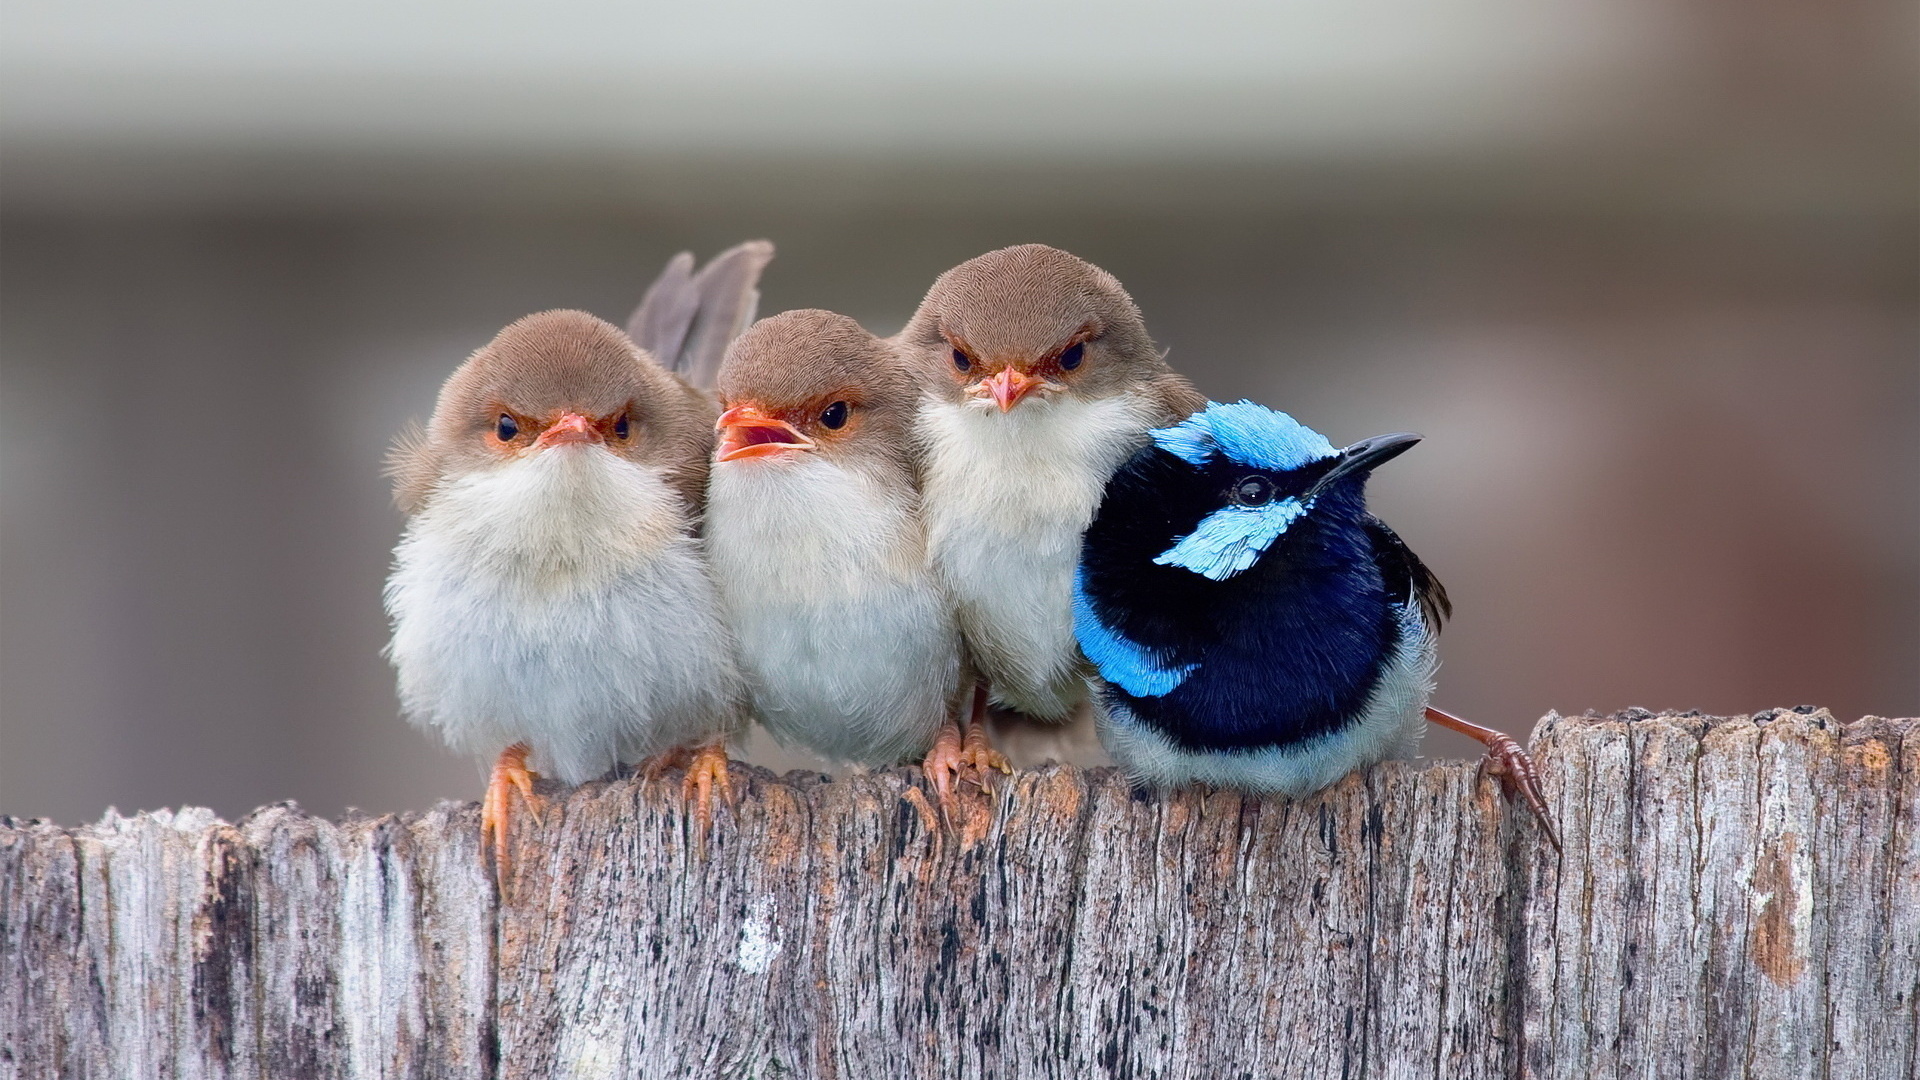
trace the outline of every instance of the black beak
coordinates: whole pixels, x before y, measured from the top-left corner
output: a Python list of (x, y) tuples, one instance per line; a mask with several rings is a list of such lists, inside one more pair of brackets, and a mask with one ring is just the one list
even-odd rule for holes
[(1406, 451), (1422, 440), (1422, 436), (1411, 433), (1393, 433), (1362, 440), (1345, 448), (1333, 465), (1302, 497), (1303, 502), (1311, 499), (1335, 482), (1350, 475), (1366, 473)]

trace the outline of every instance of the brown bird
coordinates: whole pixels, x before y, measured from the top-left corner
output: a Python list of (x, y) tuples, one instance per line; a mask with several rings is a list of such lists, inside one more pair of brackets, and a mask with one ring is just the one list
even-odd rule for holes
[(1151, 340), (1137, 306), (1114, 276), (1064, 251), (1031, 243), (989, 252), (941, 274), (895, 342), (934, 379), (935, 389), (918, 416), (918, 435), (931, 560), (953, 601), (969, 659), (982, 675), (964, 745), (937, 747), (933, 764), (976, 775), (1005, 763), (987, 744), (981, 724), (989, 697), (1039, 720), (1062, 721), (1086, 698), (1088, 669), (1074, 640), (1072, 586), (1082, 534), (1092, 519), (1109, 477), (1146, 442), (1148, 430), (1176, 422), (1205, 405), (1205, 397), (1169, 368)]
[(788, 311), (757, 323), (732, 344), (719, 374), (721, 436), (710, 478), (705, 536), (725, 612), (736, 634), (756, 713), (775, 738), (842, 763), (885, 765), (924, 757), (955, 708), (961, 687), (959, 635), (953, 612), (929, 563), (910, 439), (927, 379), (850, 318), (822, 310)]
[[(743, 716), (744, 690), (704, 556), (693, 532), (703, 504), (717, 403), (657, 363), (618, 328), (582, 311), (552, 311), (521, 318), (452, 373), (424, 432), (403, 437), (390, 459), (398, 504), (410, 516), (385, 593), (394, 633), (387, 653), (397, 669), (402, 706), (412, 723), (436, 730), (456, 749), (496, 756), (481, 820), (505, 884), (512, 791), (517, 790), (538, 816), (532, 786), (535, 767), (576, 785), (618, 764), (698, 744), (686, 784), (704, 821), (710, 788), (728, 789), (724, 741)], [(749, 292), (763, 259), (744, 280)], [(697, 351), (676, 360), (699, 364)]]

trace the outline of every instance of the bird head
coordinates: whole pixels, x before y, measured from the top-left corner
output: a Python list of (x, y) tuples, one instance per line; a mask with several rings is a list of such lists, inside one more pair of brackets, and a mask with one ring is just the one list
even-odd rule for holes
[(655, 469), (685, 493), (692, 464), (704, 465), (710, 417), (698, 398), (614, 326), (582, 311), (550, 311), (528, 316), (509, 325), (456, 370), (446, 383), (424, 434), (397, 447), (393, 461), (398, 501), (409, 511), (417, 509), (440, 482), (468, 475), (541, 463), (619, 461)]
[(899, 339), (930, 370), (941, 370), (949, 399), (1004, 413), (1064, 396), (1095, 400), (1125, 392), (1166, 369), (1159, 353), (1153, 347), (1136, 304), (1112, 275), (1064, 251), (1037, 243), (991, 251), (945, 272), (932, 287)]
[(907, 426), (918, 400), (917, 382), (885, 343), (845, 316), (818, 310), (787, 311), (754, 324), (731, 344), (717, 378), (724, 409), (718, 421), (719, 442), (714, 455), (716, 468), (755, 468), (820, 459), (839, 461), (884, 460), (906, 468)]
[(1179, 424), (1151, 431), (1152, 446), (1144, 449), (1111, 484), (1101, 526), (1110, 529), (1116, 520), (1132, 518), (1158, 523), (1160, 535), (1140, 538), (1149, 547), (1163, 547), (1150, 559), (1154, 564), (1183, 570), (1220, 582), (1249, 569), (1286, 534), (1310, 521), (1324, 526), (1359, 525), (1365, 513), (1364, 482), (1374, 468), (1418, 443), (1419, 435), (1401, 433), (1379, 436), (1339, 449), (1288, 415), (1245, 401), (1233, 405), (1213, 404)]

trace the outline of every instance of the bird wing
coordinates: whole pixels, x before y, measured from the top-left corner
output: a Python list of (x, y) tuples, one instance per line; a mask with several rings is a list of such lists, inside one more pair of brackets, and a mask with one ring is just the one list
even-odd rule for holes
[(1443, 622), (1452, 615), (1452, 606), (1445, 587), (1424, 563), (1391, 528), (1376, 518), (1368, 517), (1365, 527), (1374, 545), (1390, 594), (1417, 600), (1428, 625), (1437, 634)]
[(774, 255), (774, 244), (765, 240), (751, 240), (721, 253), (696, 272), (693, 254), (681, 251), (669, 261), (628, 320), (628, 334), (670, 370), (698, 388), (712, 389), (728, 344), (753, 321), (760, 295), (757, 285), (762, 272)]

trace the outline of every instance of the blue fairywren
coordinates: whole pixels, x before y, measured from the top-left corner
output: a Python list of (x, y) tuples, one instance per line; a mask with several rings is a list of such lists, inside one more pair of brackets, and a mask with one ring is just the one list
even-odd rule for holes
[(1411, 756), (1429, 719), (1487, 744), (1484, 769), (1528, 802), (1557, 849), (1530, 759), (1513, 739), (1427, 707), (1436, 665), (1436, 638), (1451, 605), (1442, 585), (1394, 532), (1367, 511), (1363, 487), (1372, 470), (1420, 441), (1415, 434), (1387, 434), (1340, 449), (1284, 413), (1245, 402), (1209, 405), (1182, 422), (1160, 429), (1113, 477), (1084, 540), (1074, 596), (1075, 635), (1099, 673), (1102, 744), (1135, 779), (1158, 787), (1200, 782), (1249, 791), (1309, 794), (1376, 760)]

